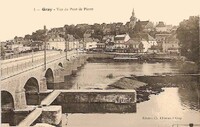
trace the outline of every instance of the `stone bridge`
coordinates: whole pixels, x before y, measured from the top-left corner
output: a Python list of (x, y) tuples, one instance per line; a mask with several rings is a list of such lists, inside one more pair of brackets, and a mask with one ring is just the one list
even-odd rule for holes
[(48, 90), (52, 88), (52, 84), (62, 82), (64, 82), (64, 76), (69, 75), (74, 71), (76, 71), (78, 67), (82, 66), (85, 62), (87, 58), (86, 54), (81, 54), (76, 51), (70, 51), (66, 52), (58, 51), (47, 51), (46, 54), (46, 59), (44, 56), (44, 52), (40, 51), (42, 52), (36, 52), (31, 55), (24, 56), (22, 57), (5, 60), (1, 60), (1, 92), (2, 110), (7, 110), (7, 108), (14, 110), (17, 110), (26, 108), (28, 104), (27, 103), (28, 96), (30, 93), (39, 94)]

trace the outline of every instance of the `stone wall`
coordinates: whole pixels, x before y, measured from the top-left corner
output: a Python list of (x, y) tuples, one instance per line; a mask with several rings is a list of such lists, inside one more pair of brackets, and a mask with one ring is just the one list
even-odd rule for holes
[(111, 113), (133, 112), (137, 111), (136, 110), (136, 94), (135, 90), (103, 90), (95, 91), (97, 90), (92, 91), (88, 90), (80, 91), (73, 90), (69, 90), (67, 91), (62, 91), (62, 92), (53, 103), (54, 104), (56, 104), (61, 105), (64, 113)]

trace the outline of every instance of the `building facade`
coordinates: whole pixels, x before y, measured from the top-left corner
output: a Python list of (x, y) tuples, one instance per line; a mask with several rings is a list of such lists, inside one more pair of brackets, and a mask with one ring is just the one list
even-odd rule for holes
[(66, 48), (66, 46), (65, 39), (57, 35), (55, 36), (51, 36), (47, 42), (47, 46), (46, 46), (48, 50), (60, 50), (64, 51)]
[(163, 52), (169, 54), (179, 54), (180, 53), (179, 49), (180, 49), (179, 41), (176, 37), (176, 34), (173, 34), (167, 37), (165, 42), (163, 44)]
[(98, 40), (96, 39), (88, 38), (84, 38), (84, 42), (83, 40), (84, 46), (84, 50), (89, 51), (90, 51), (97, 48), (97, 46)]
[(125, 41), (126, 43), (130, 38), (131, 37), (127, 34), (122, 34), (124, 35), (116, 35), (114, 38), (114, 48), (116, 52), (124, 52), (124, 50), (126, 47)]

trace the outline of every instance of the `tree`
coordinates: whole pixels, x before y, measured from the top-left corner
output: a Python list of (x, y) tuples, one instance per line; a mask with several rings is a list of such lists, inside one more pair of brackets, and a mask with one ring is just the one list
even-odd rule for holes
[(177, 38), (179, 39), (181, 47), (181, 54), (190, 60), (195, 62), (198, 63), (199, 57), (199, 17), (197, 16), (192, 16), (187, 20), (185, 20), (180, 23), (178, 28), (176, 32), (177, 32)]
[(140, 21), (139, 19), (134, 28), (134, 30), (137, 34), (138, 33), (142, 32), (142, 26)]
[(25, 41), (26, 40), (30, 40), (31, 39), (31, 35), (27, 34), (24, 36)]
[(33, 41), (44, 41), (46, 39), (46, 35), (45, 32), (46, 34), (45, 30), (37, 30), (37, 31), (32, 33), (32, 37)]
[[(1, 56), (3, 59), (5, 55), (5, 51), (2, 45), (1, 46)], [(0, 41), (0, 43), (1, 43), (1, 42)]]

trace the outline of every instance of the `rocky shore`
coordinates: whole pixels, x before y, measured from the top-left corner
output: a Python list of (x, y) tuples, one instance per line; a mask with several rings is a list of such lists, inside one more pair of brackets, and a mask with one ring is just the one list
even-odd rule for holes
[(161, 86), (157, 85), (150, 85), (146, 83), (139, 81), (134, 77), (124, 77), (115, 82), (109, 85), (108, 85), (107, 89), (132, 89), (136, 90), (137, 94), (137, 103), (138, 103), (149, 100), (149, 96), (152, 94), (158, 94), (163, 91)]

